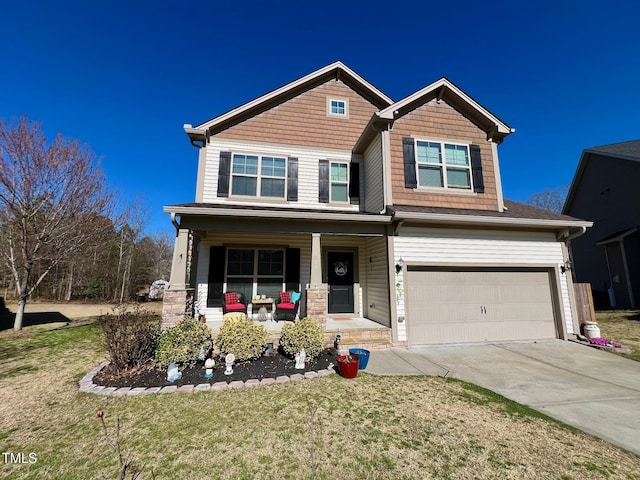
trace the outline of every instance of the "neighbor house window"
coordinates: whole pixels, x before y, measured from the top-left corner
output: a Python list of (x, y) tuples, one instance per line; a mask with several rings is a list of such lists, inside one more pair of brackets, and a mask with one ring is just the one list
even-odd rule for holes
[(242, 292), (249, 302), (255, 295), (264, 295), (273, 298), (284, 289), (284, 250), (278, 249), (235, 249), (229, 248), (227, 259), (226, 291)]
[(286, 159), (280, 157), (234, 154), (233, 157), (232, 170), (231, 191), (232, 195), (238, 195), (249, 196), (281, 198), (285, 198), (286, 168)]
[(471, 169), (468, 145), (429, 141), (416, 140), (416, 163), (418, 182), (418, 187), (433, 187), (459, 189), (471, 190)]
[(330, 201), (335, 202), (346, 202), (349, 200), (348, 193), (348, 164), (339, 162), (331, 162), (330, 179)]
[(337, 99), (327, 98), (327, 113), (329, 116), (333, 116), (348, 117), (348, 101), (344, 99)]

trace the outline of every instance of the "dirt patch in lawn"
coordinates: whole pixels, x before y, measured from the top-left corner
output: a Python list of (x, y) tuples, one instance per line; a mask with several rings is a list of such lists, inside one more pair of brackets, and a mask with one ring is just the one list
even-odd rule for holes
[(213, 377), (209, 379), (204, 378), (205, 370), (203, 363), (194, 366), (181, 369), (182, 375), (181, 379), (174, 382), (168, 382), (166, 369), (160, 369), (149, 366), (123, 373), (119, 373), (110, 365), (101, 370), (94, 378), (93, 383), (107, 387), (151, 387), (175, 385), (179, 386), (192, 384), (194, 385), (206, 383), (212, 384), (220, 382), (246, 381), (252, 379), (276, 378), (280, 376), (290, 376), (294, 374), (303, 374), (309, 371), (316, 371), (329, 368), (331, 364), (335, 364), (335, 356), (332, 350), (327, 349), (314, 359), (305, 363), (305, 369), (295, 369), (295, 360), (280, 353), (273, 356), (264, 356), (252, 361), (240, 363), (233, 366), (233, 375), (224, 375), (225, 366), (224, 359), (216, 358), (216, 364)]
[[(23, 327), (39, 326), (45, 326), (51, 324), (64, 324), (88, 319), (111, 313), (118, 304), (112, 303), (55, 302), (39, 302), (35, 301), (27, 303), (23, 323)], [(4, 315), (0, 321), (0, 330), (12, 329), (18, 302), (12, 301), (7, 301), (6, 305), (9, 311), (8, 315)], [(153, 301), (155, 302), (135, 303), (146, 310), (159, 314), (162, 312), (162, 301)]]

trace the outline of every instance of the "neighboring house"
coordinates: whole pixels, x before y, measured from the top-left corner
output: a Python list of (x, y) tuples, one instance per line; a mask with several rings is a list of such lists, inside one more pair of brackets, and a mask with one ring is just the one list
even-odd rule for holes
[(396, 102), (338, 61), (197, 126), (185, 125), (185, 130), (199, 154), (195, 202), (168, 206), (177, 234), (170, 288), (165, 292), (164, 323), (174, 323), (184, 312), (193, 290), (198, 311), (206, 315), (207, 322), (221, 322), (223, 291), (242, 291), (249, 299), (261, 294), (274, 295), (283, 290), (299, 290), (302, 294), (300, 312), (326, 325), (327, 317), (362, 317), (387, 328), (392, 344), (415, 345), (566, 337), (577, 329), (571, 278), (562, 268), (568, 260), (565, 239), (582, 232), (590, 223), (503, 199), (497, 147), (513, 130), (445, 77)]
[(597, 307), (637, 308), (640, 303), (640, 190), (640, 139), (585, 149), (582, 154), (563, 209), (564, 213), (591, 220), (594, 226), (583, 236), (571, 241), (571, 247), (577, 281), (591, 284)]

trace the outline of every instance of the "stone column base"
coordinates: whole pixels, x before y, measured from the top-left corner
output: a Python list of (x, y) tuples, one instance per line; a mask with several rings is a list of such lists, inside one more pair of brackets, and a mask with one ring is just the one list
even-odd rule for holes
[(328, 290), (326, 285), (321, 284), (319, 285), (310, 285), (306, 290), (306, 315), (319, 324), (323, 331), (326, 329), (326, 322), (328, 311)]
[(163, 299), (162, 318), (162, 329), (164, 330), (175, 325), (186, 316), (193, 316), (193, 311), (194, 289), (190, 289), (174, 290), (168, 289), (164, 291)]

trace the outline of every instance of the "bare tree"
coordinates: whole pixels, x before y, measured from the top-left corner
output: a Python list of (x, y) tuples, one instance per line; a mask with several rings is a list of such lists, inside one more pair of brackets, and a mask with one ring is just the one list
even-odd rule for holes
[(60, 133), (49, 143), (41, 128), (41, 124), (24, 117), (10, 122), (0, 118), (0, 254), (14, 278), (19, 302), (14, 324), (14, 330), (21, 330), (25, 307), (30, 296), (46, 276), (60, 263), (71, 258), (95, 237), (104, 223), (99, 219), (110, 214), (112, 195), (107, 191), (104, 175), (96, 163), (95, 156), (88, 147), (81, 145), (78, 140), (64, 138)]
[(531, 196), (526, 203), (532, 206), (552, 211), (558, 213), (562, 212), (565, 200), (568, 193), (569, 186), (568, 184), (554, 189), (546, 189)]

